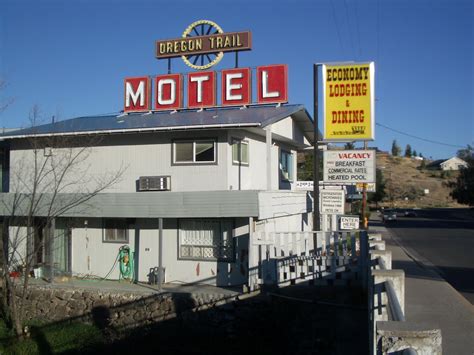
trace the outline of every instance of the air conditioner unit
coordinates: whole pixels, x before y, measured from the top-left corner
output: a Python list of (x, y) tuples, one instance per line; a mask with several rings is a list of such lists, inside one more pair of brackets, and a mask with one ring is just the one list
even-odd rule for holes
[(139, 178), (138, 189), (140, 191), (171, 191), (171, 183), (170, 176), (143, 176)]

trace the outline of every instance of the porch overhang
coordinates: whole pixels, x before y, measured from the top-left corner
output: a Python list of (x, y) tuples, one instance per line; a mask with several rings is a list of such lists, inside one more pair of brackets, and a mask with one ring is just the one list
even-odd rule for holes
[[(33, 214), (37, 217), (71, 217), (104, 218), (214, 218), (237, 217), (254, 217), (262, 219), (291, 214), (297, 214), (311, 211), (311, 205), (305, 192), (244, 190), (246, 191), (148, 192), (120, 193), (102, 193), (92, 196), (84, 194), (59, 194), (55, 196), (54, 204), (50, 202), (54, 199), (52, 194), (42, 194)], [(0, 215), (6, 217), (14, 217), (29, 216), (28, 210), (31, 205), (31, 195), (12, 193), (0, 193)]]

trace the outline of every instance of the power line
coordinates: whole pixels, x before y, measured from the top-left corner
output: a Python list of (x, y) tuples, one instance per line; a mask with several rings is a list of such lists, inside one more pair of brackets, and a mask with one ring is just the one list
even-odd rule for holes
[(332, 8), (333, 17), (335, 24), (339, 41), (343, 54), (344, 56), (344, 47), (342, 42), (342, 38), (340, 33), (338, 24), (337, 22), (336, 11), (333, 0), (330, 0)]
[(442, 142), (428, 139), (413, 135), (387, 126), (380, 123), (376, 123), (377, 126), (380, 126), (387, 129), (400, 134), (413, 138), (423, 141), (435, 144), (441, 145), (458, 148), (465, 148), (465, 146), (456, 145)]

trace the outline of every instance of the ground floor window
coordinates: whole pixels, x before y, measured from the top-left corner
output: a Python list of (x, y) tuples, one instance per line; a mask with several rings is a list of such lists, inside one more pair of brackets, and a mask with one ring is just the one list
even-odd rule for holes
[(128, 227), (126, 219), (103, 219), (103, 242), (122, 243), (128, 243)]
[(179, 221), (179, 257), (183, 259), (218, 260), (232, 261), (234, 256), (234, 249), (232, 235), (233, 225), (232, 220), (220, 219), (183, 219)]

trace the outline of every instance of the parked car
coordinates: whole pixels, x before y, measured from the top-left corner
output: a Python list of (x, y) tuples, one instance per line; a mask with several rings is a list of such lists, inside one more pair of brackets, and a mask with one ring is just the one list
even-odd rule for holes
[(405, 217), (416, 217), (417, 215), (417, 214), (413, 209), (409, 209), (405, 211), (404, 214)]
[(397, 219), (397, 212), (394, 210), (390, 209), (386, 209), (385, 211), (384, 209), (382, 216), (382, 220), (385, 222), (392, 221), (396, 221)]

